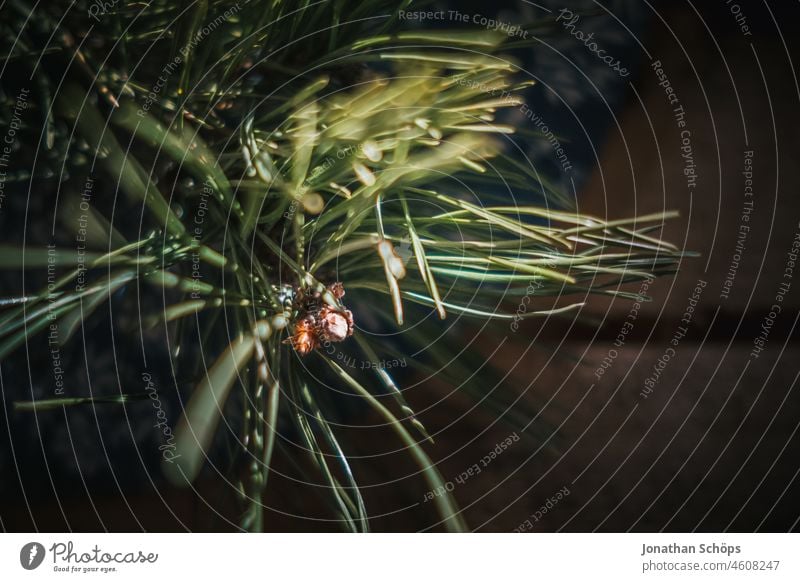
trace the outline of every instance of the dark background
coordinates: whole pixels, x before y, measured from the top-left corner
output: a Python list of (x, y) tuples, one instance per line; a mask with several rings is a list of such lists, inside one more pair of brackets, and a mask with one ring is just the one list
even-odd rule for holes
[[(787, 253), (800, 223), (798, 140), (800, 94), (795, 63), (800, 4), (738, 1), (752, 35), (743, 35), (725, 0), (709, 2), (605, 3), (614, 16), (583, 17), (579, 28), (598, 31), (598, 40), (628, 65), (632, 76), (621, 80), (560, 29), (542, 38), (543, 45), (520, 56), (540, 82), (531, 105), (564, 140), (576, 170), (559, 176), (546, 143), (530, 141), (530, 152), (566, 188), (575, 184), (579, 210), (611, 218), (678, 208), (682, 216), (666, 225), (666, 238), (702, 256), (685, 260), (675, 278), (658, 279), (619, 355), (599, 381), (593, 373), (610, 349), (632, 305), (628, 301), (595, 299), (589, 309), (600, 325), (528, 322), (494, 353), (506, 330), (481, 336), (482, 348), (507, 378), (501, 388), (535, 406), (553, 431), (517, 442), (453, 491), (471, 527), (480, 531), (512, 531), (530, 518), (532, 531), (785, 531), (799, 528), (800, 459), (797, 332), (800, 280), (793, 281), (762, 353), (755, 359), (749, 356), (783, 276)], [(33, 415), (14, 412), (10, 402), (51, 391), (38, 381), (34, 346), (2, 364), (3, 413), (0, 418), (0, 527), (8, 531), (233, 529), (239, 510), (226, 485), (209, 474), (189, 492), (164, 486), (151, 454), (154, 444), (149, 403)], [(352, 429), (350, 454), (370, 458), (355, 465), (375, 530), (419, 530), (432, 526), (430, 505), (422, 502), (426, 487), (404, 454), (382, 454), (397, 447), (390, 432)], [(432, 383), (408, 395), (437, 439), (428, 449), (446, 480), (454, 480), (511, 433), (490, 414), (472, 409), (473, 401)], [(276, 477), (267, 491), (268, 527), (277, 530), (335, 530), (318, 499), (290, 480)], [(87, 386), (86, 367), (99, 371), (90, 381), (99, 385), (118, 374), (138, 381), (138, 365), (113, 356), (138, 339), (121, 337), (111, 351), (102, 325), (72, 357), (68, 382)], [(699, 178), (695, 190), (687, 190), (678, 128), (650, 63), (659, 59), (685, 110)], [(754, 208), (742, 258), (728, 300), (719, 297), (734, 254), (744, 199), (743, 151), (753, 150)], [(707, 282), (688, 332), (651, 395), (644, 400), (639, 391), (676, 331), (698, 279)], [(457, 8), (514, 22), (546, 14), (528, 3), (472, 3)], [(536, 521), (530, 516), (565, 487), (570, 491)], [(566, 2), (566, 7), (604, 11), (593, 3)], [(175, 402), (166, 402), (172, 418), (178, 418)], [(537, 3), (556, 11), (562, 4)]]

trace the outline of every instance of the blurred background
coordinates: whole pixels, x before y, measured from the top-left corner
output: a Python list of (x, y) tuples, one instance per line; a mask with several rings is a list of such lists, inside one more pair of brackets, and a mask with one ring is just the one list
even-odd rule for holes
[[(581, 321), (526, 321), (519, 330), (463, 328), (457, 332), (472, 335), (501, 381), (485, 391), (503, 393), (507, 405), (493, 414), (474, 408), (474, 399), (434, 381), (414, 386), (414, 362), (408, 361), (408, 397), (437, 442), (427, 447), (460, 504), (470, 528), (480, 531), (785, 531), (799, 528), (800, 460), (797, 321), (800, 314), (800, 281), (790, 277), (792, 243), (800, 234), (800, 168), (797, 162), (800, 94), (795, 63), (800, 5), (774, 2), (630, 2), (449, 2), (431, 6), (512, 24), (564, 17), (541, 35), (541, 45), (515, 54), (537, 85), (529, 92), (529, 114), (518, 110), (516, 124), (531, 131), (520, 138), (536, 166), (573, 197), (580, 211), (610, 218), (677, 209), (681, 217), (666, 223), (665, 238), (701, 256), (685, 260), (677, 276), (658, 279), (647, 290), (652, 302), (594, 298)], [(0, 420), (0, 525), (5, 531), (210, 531), (235, 529), (239, 510), (229, 484), (210, 471), (189, 491), (170, 488), (161, 480), (150, 402), (57, 410), (34, 415), (13, 410), (11, 402), (52, 393), (52, 380), (36, 376), (42, 365), (35, 344), (1, 365), (0, 386), (5, 407)], [(434, 527), (425, 485), (408, 458), (398, 452), (391, 430), (351, 428), (355, 468), (375, 530), (419, 531)], [(87, 394), (119, 374), (141, 384), (137, 364), (119, 356), (137, 349), (139, 339), (118, 334), (111, 349), (107, 325), (98, 322), (83, 345), (64, 355), (65, 383)], [(289, 478), (292, 468), (279, 466), (266, 498), (268, 527), (277, 531), (335, 531), (337, 527), (312, 489)], [(25, 206), (7, 197), (0, 215), (0, 229), (11, 236)], [(623, 75), (601, 60), (578, 31), (588, 35), (629, 74)], [(157, 336), (147, 338), (152, 368), (168, 367)], [(557, 138), (570, 168), (547, 137), (533, 135), (545, 124)], [(519, 435), (501, 418), (516, 415), (532, 428)], [(179, 417), (177, 399), (164, 398), (169, 419)], [(368, 415), (362, 425), (381, 424)]]

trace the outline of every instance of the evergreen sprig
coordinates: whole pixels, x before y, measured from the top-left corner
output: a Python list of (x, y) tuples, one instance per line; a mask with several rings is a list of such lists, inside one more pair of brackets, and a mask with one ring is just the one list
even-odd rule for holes
[[(377, 0), (286, 3), (273, 0), (126, 3), (56, 2), (32, 4), (15, 0), (2, 9), (3, 68), (35, 83), (36, 100), (22, 130), (10, 182), (60, 182), (62, 224), (78, 227), (89, 249), (2, 246), (0, 267), (10, 270), (58, 271), (58, 279), (33, 294), (4, 298), (0, 315), (0, 359), (56, 320), (64, 343), (122, 287), (143, 285), (161, 293), (161, 308), (141, 315), (143, 327), (167, 326), (174, 346), (174, 369), (192, 375), (198, 383), (176, 428), (176, 457), (163, 465), (169, 479), (179, 485), (195, 480), (205, 463), (226, 400), (236, 386), (243, 395), (243, 426), (233, 464), (243, 504), (242, 528), (257, 531), (265, 527), (262, 499), (274, 453), (283, 451), (277, 427), (291, 424), (323, 482), (334, 512), (349, 531), (367, 531), (370, 522), (353, 470), (331, 419), (340, 403), (320, 393), (320, 378), (366, 402), (397, 434), (432, 491), (444, 483), (422, 444), (431, 440), (390, 371), (379, 364), (351, 373), (328, 348), (302, 358), (302, 341), (328, 346), (348, 308), (398, 325), (435, 315), (519, 322), (521, 318), (555, 316), (581, 309), (588, 292), (630, 297), (621, 285), (674, 271), (683, 253), (654, 234), (672, 212), (609, 221), (581, 214), (508, 144), (515, 128), (503, 121), (503, 111), (519, 107), (530, 82), (518, 79), (516, 64), (502, 53), (511, 41), (501, 32), (478, 30), (405, 30), (396, 15), (410, 4)], [(451, 351), (434, 345), (439, 329), (428, 321), (408, 331), (403, 340), (430, 359), (418, 364), (445, 377), (460, 364)], [(378, 344), (358, 329), (343, 346), (371, 364), (402, 349), (390, 342)], [(451, 531), (467, 528), (453, 498), (447, 494), (435, 497), (441, 523)], [(474, 386), (498, 384), (490, 367), (451, 381), (482, 401)], [(118, 196), (125, 211), (117, 214), (99, 199)], [(319, 338), (298, 337), (311, 316)], [(19, 405), (36, 411), (55, 405), (49, 401)], [(15, 97), (9, 85), (3, 95), (5, 112)], [(530, 296), (537, 309), (517, 310), (519, 303)], [(494, 398), (484, 397), (491, 411), (504, 411)], [(62, 406), (95, 401), (78, 398), (61, 401)], [(346, 298), (334, 292), (334, 282), (343, 282)], [(89, 201), (84, 184), (95, 188)]]

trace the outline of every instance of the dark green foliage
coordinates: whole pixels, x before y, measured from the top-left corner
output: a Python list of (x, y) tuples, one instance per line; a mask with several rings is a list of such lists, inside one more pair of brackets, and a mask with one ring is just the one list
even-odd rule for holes
[[(430, 440), (390, 370), (380, 366), (351, 374), (328, 348), (302, 358), (287, 340), (304, 314), (297, 298), (321, 292), (321, 306), (344, 314), (343, 300), (357, 317), (369, 313), (383, 326), (415, 323), (435, 311), (438, 320), (453, 315), (518, 323), (515, 308), (536, 287), (535, 307), (525, 317), (557, 315), (581, 309), (586, 293), (622, 294), (620, 284), (672, 271), (682, 254), (673, 246), (645, 233), (669, 217), (667, 213), (611, 222), (579, 214), (530, 167), (506, 151), (502, 140), (515, 129), (497, 121), (503, 110), (519, 106), (529, 82), (518, 78), (513, 60), (503, 57), (505, 34), (487, 31), (406, 31), (396, 17), (398, 2), (335, 0), (323, 3), (269, 1), (113, 3), (104, 14), (92, 3), (47, 2), (36, 6), (17, 0), (2, 8), (3, 78), (19, 78), (21, 86), (3, 86), (4, 113), (12, 111), (20, 87), (31, 86), (31, 96), (13, 154), (9, 183), (61, 184), (60, 224), (76, 230), (86, 248), (68, 236), (58, 249), (4, 246), (0, 251), (1, 268), (57, 272), (56, 278), (34, 295), (6, 298), (0, 317), (0, 358), (56, 320), (64, 342), (124, 285), (161, 295), (161, 309), (141, 314), (143, 327), (167, 326), (172, 342), (175, 374), (199, 382), (175, 434), (184, 463), (164, 464), (171, 480), (180, 484), (200, 472), (228, 394), (241, 391), (243, 429), (232, 463), (244, 506), (242, 528), (256, 530), (264, 528), (262, 502), (279, 426), (292, 425), (325, 487), (332, 509), (348, 531), (368, 530), (367, 513), (346, 450), (332, 421), (344, 404), (321, 390), (320, 378), (363, 401), (393, 427), (432, 491), (443, 482), (422, 445)], [(429, 321), (403, 335), (402, 343), (379, 344), (359, 330), (341, 346), (364, 362), (422, 350), (419, 368), (433, 370), (480, 401), (483, 385), (500, 392), (492, 366), (475, 373), (458, 362), (464, 351), (436, 347), (437, 328)], [(453, 498), (437, 497), (441, 522), (450, 530), (466, 529)], [(546, 203), (514, 203), (509, 188)], [(505, 409), (503, 396), (483, 402), (497, 415)], [(343, 282), (346, 299), (329, 295), (328, 284)], [(573, 303), (543, 301), (543, 296), (578, 296)]]

